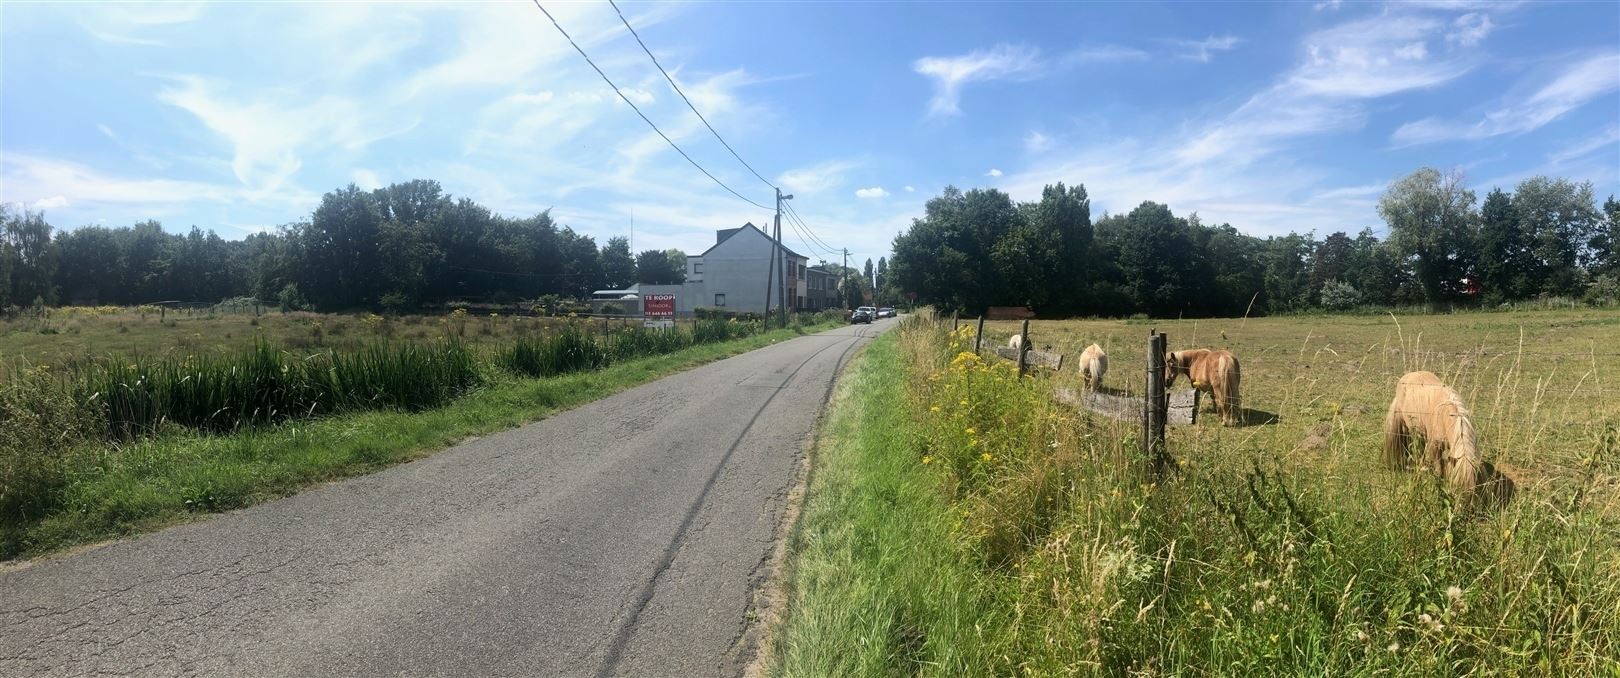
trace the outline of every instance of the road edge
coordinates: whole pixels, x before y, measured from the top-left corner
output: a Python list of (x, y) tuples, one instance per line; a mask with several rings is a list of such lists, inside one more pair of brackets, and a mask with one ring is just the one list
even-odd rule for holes
[(826, 425), (833, 400), (846, 378), (849, 369), (882, 333), (866, 337), (853, 353), (845, 356), (823, 399), (814, 424), (798, 450), (794, 476), (785, 500), (782, 515), (774, 532), (767, 557), (762, 560), (753, 577), (758, 583), (754, 585), (746, 618), (746, 626), (727, 654), (736, 659), (748, 658), (740, 674), (746, 678), (763, 678), (774, 657), (774, 637), (784, 620), (790, 591), (787, 585), (791, 578), (787, 566), (791, 548), (814, 474), (814, 453)]

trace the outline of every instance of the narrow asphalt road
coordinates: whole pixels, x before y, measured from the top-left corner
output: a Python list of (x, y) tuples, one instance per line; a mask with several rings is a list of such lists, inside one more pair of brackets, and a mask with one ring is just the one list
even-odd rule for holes
[(0, 676), (114, 674), (223, 676), (410, 675), (712, 676), (738, 674), (752, 656), (751, 610), (803, 452), (839, 368), (859, 346), (894, 320), (806, 336), (680, 373), (517, 429), (467, 442), (423, 460), (319, 488), (292, 497), (80, 553), (0, 570)]

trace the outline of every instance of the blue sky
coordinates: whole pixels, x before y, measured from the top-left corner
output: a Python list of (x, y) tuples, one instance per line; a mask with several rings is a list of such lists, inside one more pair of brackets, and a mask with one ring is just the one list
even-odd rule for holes
[[(824, 242), (874, 259), (944, 185), (993, 186), (1030, 200), (1049, 182), (1085, 183), (1099, 215), (1152, 199), (1258, 235), (1381, 227), (1373, 206), (1386, 183), (1422, 165), (1462, 170), (1479, 193), (1540, 173), (1592, 181), (1601, 197), (1620, 191), (1620, 3), (1442, 3), (1057, 4), (767, 3), (621, 4), (631, 22), (709, 120), (756, 169), (797, 196), (793, 203)], [(413, 178), (436, 178), (449, 191), (514, 216), (548, 209), (561, 222), (602, 239), (636, 228), (636, 248), (705, 249), (717, 228), (768, 221), (769, 213), (732, 197), (686, 164), (604, 85), (534, 6), (526, 3), (386, 4), (276, 3), (70, 4), (0, 4), (0, 200), (42, 209), (58, 228), (160, 219), (170, 231), (197, 225), (233, 238), (307, 217), (322, 193), (353, 181), (365, 188)], [(771, 190), (730, 157), (670, 89), (606, 3), (552, 3), (546, 6), (653, 120), (722, 180), (762, 204)], [(787, 244), (816, 255), (789, 230)]]

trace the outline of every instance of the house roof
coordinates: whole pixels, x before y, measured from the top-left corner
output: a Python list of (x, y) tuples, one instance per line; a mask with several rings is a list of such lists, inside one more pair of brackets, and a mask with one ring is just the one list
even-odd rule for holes
[(782, 243), (776, 240), (748, 221), (742, 227), (731, 229), (722, 229), (717, 232), (717, 243), (697, 256), (701, 257), (706, 255), (735, 235), (745, 230), (752, 230), (768, 240), (774, 242), (785, 251), (788, 256), (795, 258), (809, 260), (805, 256), (795, 252)]

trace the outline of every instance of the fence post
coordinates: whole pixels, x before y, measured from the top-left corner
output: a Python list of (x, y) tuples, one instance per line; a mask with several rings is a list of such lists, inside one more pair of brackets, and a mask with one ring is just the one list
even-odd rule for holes
[(953, 311), (953, 334), (959, 327), (959, 311)]
[(1164, 358), (1167, 347), (1167, 335), (1151, 330), (1149, 335), (1146, 386), (1143, 408), (1142, 448), (1151, 461), (1155, 475), (1161, 474), (1170, 459), (1165, 443), (1168, 402), (1164, 376)]
[(982, 312), (978, 319), (975, 337), (974, 352), (975, 354), (979, 354), (982, 343), (984, 324), (985, 318)]
[(1021, 340), (1018, 350), (1017, 370), (1019, 378), (1024, 377), (1027, 367), (1027, 354), (1029, 350), (1030, 343), (1029, 330), (1029, 320), (1024, 318), (1021, 328)]

